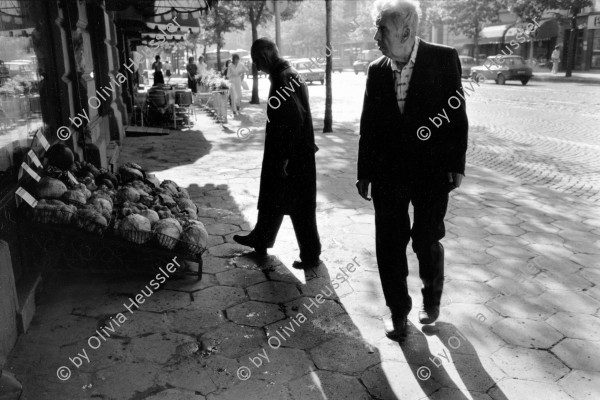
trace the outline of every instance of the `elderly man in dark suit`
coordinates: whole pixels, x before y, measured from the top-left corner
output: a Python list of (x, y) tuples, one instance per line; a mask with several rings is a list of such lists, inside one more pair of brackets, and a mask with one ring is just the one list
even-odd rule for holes
[[(468, 125), (461, 82), (461, 68), (457, 52), (454, 48), (428, 43), (416, 36), (418, 25), (418, 6), (408, 0), (378, 0), (375, 5), (377, 32), (374, 38), (384, 55), (369, 65), (360, 130), (357, 189), (360, 195), (369, 201), (369, 185), (375, 209), (376, 239), (376, 255), (386, 303), (391, 311), (391, 320), (386, 320), (386, 331), (389, 339), (400, 340), (406, 335), (407, 316), (413, 306), (407, 285), (408, 266), (406, 248), (410, 240), (419, 262), (419, 274), (422, 281), (423, 304), (419, 314), (420, 323), (433, 323), (438, 317), (444, 279), (444, 249), (440, 242), (445, 234), (444, 220), (450, 191), (459, 187), (464, 174), (467, 143)], [(414, 218), (412, 228), (408, 212), (409, 203), (413, 204)]]
[(258, 206), (259, 211), (257, 223), (253, 231), (247, 236), (235, 235), (234, 240), (239, 243), (254, 248), (257, 253), (266, 254), (266, 249), (273, 246), (284, 215), (290, 215), (300, 250), (300, 259), (294, 263), (294, 267), (306, 269), (318, 266), (320, 262), (321, 245), (316, 223), (316, 174), (315, 153), (318, 149), (315, 142), (307, 88), (306, 84), (288, 62), (280, 57), (275, 43), (262, 37), (254, 42), (251, 49), (251, 56), (258, 69), (269, 74), (271, 82), (267, 111), (267, 121)]

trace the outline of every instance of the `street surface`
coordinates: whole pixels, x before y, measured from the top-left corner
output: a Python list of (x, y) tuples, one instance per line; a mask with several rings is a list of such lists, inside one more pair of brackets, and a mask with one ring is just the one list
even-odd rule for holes
[[(581, 198), (600, 201), (600, 85), (588, 85), (580, 83), (557, 83), (532, 81), (525, 86), (518, 82), (509, 81), (504, 87), (488, 81), (479, 85), (469, 80), (463, 80), (463, 85), (475, 89), (466, 100), (470, 126), (470, 137), (467, 164), (489, 168), (500, 173), (516, 177), (529, 184), (541, 184), (549, 188)], [(366, 78), (364, 74), (355, 75), (351, 72), (333, 73), (333, 116), (335, 125), (358, 131)], [(325, 87), (318, 83), (309, 86), (311, 104), (314, 120), (323, 120), (325, 104)], [(268, 95), (268, 80), (262, 78), (259, 86), (261, 98), (266, 99)]]
[[(374, 251), (374, 217), (372, 203), (359, 198), (355, 186), (359, 120), (366, 77), (348, 72), (334, 75), (334, 133), (322, 134), (325, 87), (318, 84), (309, 88), (316, 132), (318, 181), (317, 220), (323, 248), (321, 267), (310, 271), (295, 271), (291, 266), (299, 251), (289, 217), (285, 220), (268, 258), (258, 258), (247, 248), (234, 243), (232, 236), (249, 232), (257, 219), (256, 207), (263, 150), (268, 79), (260, 79), (261, 105), (248, 105), (249, 92), (244, 93), (243, 112), (222, 126), (198, 108), (195, 127), (161, 136), (126, 137), (119, 162), (134, 161), (162, 179), (170, 179), (187, 188), (210, 235), (201, 282), (193, 278), (170, 280), (142, 304), (100, 347), (80, 356), (90, 337), (148, 283), (146, 277), (131, 279), (71, 274), (48, 277), (29, 331), (21, 336), (5, 367), (24, 383), (24, 400), (144, 400), (597, 400), (600, 396), (600, 211), (598, 207), (600, 184), (600, 85), (532, 82), (525, 87), (511, 83), (502, 87), (487, 83), (475, 88), (467, 103), (471, 129), (466, 176), (461, 187), (452, 192), (446, 220), (444, 293), (440, 318), (434, 325), (422, 326), (416, 317), (421, 298), (416, 258), (409, 246), (409, 290), (413, 300), (407, 340), (400, 345), (385, 338), (382, 318), (390, 314), (383, 298)], [(73, 376), (62, 382), (56, 377), (59, 366), (69, 366)]]

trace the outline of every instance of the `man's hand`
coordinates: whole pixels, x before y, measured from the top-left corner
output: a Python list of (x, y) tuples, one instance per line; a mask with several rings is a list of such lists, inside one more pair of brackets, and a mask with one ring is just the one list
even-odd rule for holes
[(281, 168), (279, 172), (279, 176), (284, 179), (288, 177), (287, 168), (289, 161), (288, 159), (284, 159), (282, 163)]
[(368, 201), (371, 201), (371, 197), (368, 196), (370, 181), (366, 179), (360, 179), (356, 182), (356, 186), (358, 190), (359, 195), (363, 198)]
[(454, 173), (450, 172), (449, 174), (448, 172), (448, 177), (449, 183), (453, 184), (453, 188), (459, 188), (463, 179), (464, 175), (459, 173)]

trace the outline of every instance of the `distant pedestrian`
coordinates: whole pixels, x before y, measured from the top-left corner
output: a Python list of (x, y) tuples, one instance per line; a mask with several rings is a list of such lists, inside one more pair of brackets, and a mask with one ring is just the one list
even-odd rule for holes
[[(235, 235), (234, 240), (240, 244), (254, 248), (257, 253), (266, 254), (266, 249), (273, 247), (284, 216), (290, 215), (300, 250), (300, 260), (294, 263), (294, 267), (303, 269), (315, 267), (320, 264), (321, 245), (316, 223), (316, 174), (315, 153), (318, 149), (315, 144), (314, 134), (307, 87), (303, 80), (287, 61), (281, 58), (276, 45), (270, 39), (262, 38), (254, 42), (251, 49), (252, 58), (258, 70), (268, 73), (271, 83), (267, 112), (267, 120), (258, 205), (258, 220), (252, 232), (246, 236)], [(287, 93), (285, 98), (278, 97), (276, 91)]]
[(171, 75), (171, 67), (169, 62), (167, 61), (166, 60), (163, 66), (163, 67), (165, 70), (165, 75), (167, 78), (167, 83), (171, 82), (170, 81)]
[(208, 69), (207, 66), (207, 65), (204, 61), (204, 57), (202, 56), (201, 55), (198, 59), (198, 72), (199, 76), (202, 76), (206, 74)]
[(155, 86), (159, 84), (164, 84), (164, 79), (162, 70), (163, 66), (161, 60), (160, 62), (161, 58), (158, 54), (155, 58), (155, 62), (152, 64), (152, 68), (154, 72), (154, 81), (153, 86)]
[(231, 83), (230, 92), (231, 99), (231, 103), (233, 110), (234, 115), (239, 113), (241, 109), (242, 87), (242, 83), (244, 76), (247, 72), (247, 70), (243, 63), (239, 63), (240, 59), (239, 55), (233, 54), (232, 61), (227, 70), (227, 76)]
[(198, 67), (194, 62), (194, 58), (189, 56), (188, 63), (186, 66), (187, 75), (188, 83), (188, 88), (190, 88), (191, 89), (193, 93), (197, 93), (197, 85), (196, 76), (198, 72)]
[(552, 69), (552, 73), (555, 74), (558, 72), (558, 67), (560, 60), (560, 46), (558, 45), (556, 46), (555, 46), (554, 50), (551, 55), (551, 60), (553, 64)]

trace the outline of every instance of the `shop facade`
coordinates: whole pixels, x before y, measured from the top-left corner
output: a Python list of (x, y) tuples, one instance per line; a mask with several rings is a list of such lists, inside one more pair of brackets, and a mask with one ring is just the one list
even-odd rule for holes
[[(566, 49), (572, 33), (571, 20), (565, 10), (553, 10), (545, 13), (536, 25), (535, 33), (532, 40), (527, 40), (521, 43), (521, 39), (518, 47), (510, 45), (511, 41), (515, 40), (530, 22), (519, 22), (518, 17), (506, 11), (501, 12), (499, 21), (495, 24), (484, 27), (480, 33), (478, 44), (478, 51), (475, 55), (473, 39), (451, 33), (446, 26), (435, 26), (433, 37), (436, 42), (456, 47), (460, 54), (481, 58), (498, 55), (508, 46), (513, 53), (520, 56), (538, 66), (551, 68), (550, 57), (556, 45), (560, 46), (561, 57), (560, 70), (564, 70), (568, 55)], [(576, 36), (575, 45), (575, 57), (574, 70), (584, 71), (600, 69), (600, 1), (596, 1), (593, 6), (584, 9), (577, 19), (577, 29), (573, 32)]]
[(99, 168), (114, 172), (134, 102), (133, 88), (138, 79), (139, 60), (135, 56), (136, 44), (140, 43), (140, 33), (130, 30), (131, 19), (145, 23), (148, 18), (156, 22), (173, 19), (180, 12), (197, 13), (208, 9), (210, 1), (171, 0), (166, 7), (152, 0), (0, 0), (0, 371), (19, 334), (26, 331), (35, 312), (35, 295), (45, 269), (58, 260), (46, 256), (36, 257), (31, 244), (20, 235), (18, 227), (18, 203), (24, 201), (19, 191), (26, 176), (23, 165), (33, 168), (50, 145), (61, 142), (71, 149), (77, 160), (90, 162)]

